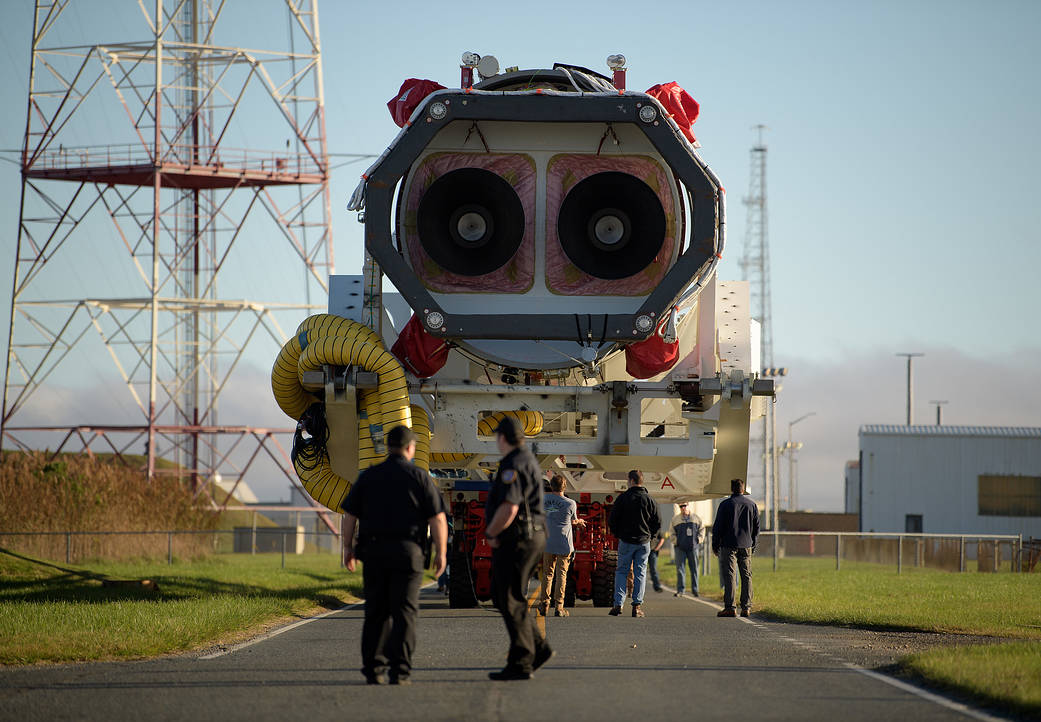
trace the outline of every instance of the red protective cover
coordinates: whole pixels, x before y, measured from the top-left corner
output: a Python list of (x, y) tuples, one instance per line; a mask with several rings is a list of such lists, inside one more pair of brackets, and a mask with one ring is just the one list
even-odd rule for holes
[(669, 83), (653, 85), (646, 93), (658, 100), (671, 115), (679, 128), (691, 143), (695, 143), (696, 139), (691, 129), (699, 114), (699, 104), (681, 87), (674, 81)]
[(678, 362), (679, 348), (679, 340), (669, 344), (665, 343), (662, 337), (662, 325), (669, 319), (667, 314), (653, 334), (645, 340), (628, 345), (625, 349), (626, 363), (626, 372), (636, 379), (647, 379), (658, 375), (672, 368)]
[(394, 121), (399, 127), (404, 127), (415, 109), (426, 96), (437, 90), (446, 88), (433, 80), (411, 78), (404, 81), (395, 97), (390, 100), (387, 105)]
[(432, 376), (444, 366), (447, 361), (449, 349), (446, 342), (427, 333), (414, 313), (394, 344), (391, 351), (402, 363), (407, 370), (420, 378), (427, 378)]

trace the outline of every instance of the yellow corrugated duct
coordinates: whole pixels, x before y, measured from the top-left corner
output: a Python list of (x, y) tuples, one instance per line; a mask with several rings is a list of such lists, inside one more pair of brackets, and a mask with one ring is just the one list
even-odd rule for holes
[(373, 408), (369, 404), (370, 427), (375, 429), (374, 441), (381, 442), (383, 430), (399, 425), (411, 426), (411, 418), (406, 377), (400, 363), (391, 353), (369, 341), (355, 336), (327, 336), (315, 339), (305, 347), (298, 362), (300, 377), (308, 370), (316, 370), (327, 364), (338, 365), (353, 365), (378, 374), (379, 420), (373, 419)]
[(416, 450), (413, 463), (420, 468), (429, 472), (431, 434), (428, 414), (422, 406), (411, 404), (412, 429), (416, 436)]
[(311, 404), (317, 402), (317, 398), (302, 387), (298, 377), (297, 364), (302, 351), (302, 343), (306, 343), (306, 333), (302, 333), (290, 339), (282, 348), (276, 359), (271, 375), (272, 390), (276, 401), (283, 412), (295, 421), (299, 419)]
[[(272, 390), (281, 409), (294, 420), (300, 419), (317, 398), (303, 388), (302, 379), (305, 371), (321, 369), (323, 365), (357, 366), (378, 374), (379, 382), (376, 390), (363, 390), (359, 395), (359, 470), (364, 469), (383, 458), (376, 450), (377, 445), (382, 446), (383, 429), (403, 424), (411, 427), (411, 414), (406, 381), (403, 369), (395, 357), (384, 349), (378, 335), (366, 326), (350, 320), (327, 314), (320, 314), (308, 318), (297, 328), (297, 335), (283, 346), (272, 370)], [(332, 472), (327, 452), (316, 458), (302, 462), (301, 458), (294, 459), (294, 466), (306, 490), (315, 500), (337, 512), (352, 483)]]
[(473, 456), (470, 454), (455, 452), (435, 452), (430, 455), (431, 462), (437, 464), (455, 463), (468, 461)]
[(495, 429), (503, 418), (511, 417), (519, 421), (523, 426), (525, 436), (533, 436), (541, 433), (544, 423), (544, 418), (541, 412), (529, 410), (518, 410), (516, 411), (498, 411), (480, 420), (477, 427), (479, 436), (489, 436), (494, 434)]

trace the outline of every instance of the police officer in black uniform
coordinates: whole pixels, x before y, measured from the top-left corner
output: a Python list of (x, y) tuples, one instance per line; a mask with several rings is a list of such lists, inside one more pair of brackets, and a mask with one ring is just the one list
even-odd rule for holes
[[(365, 613), (361, 644), (363, 664), (362, 671), (368, 684), (385, 683), (384, 670), (388, 671), (390, 684), (408, 684), (416, 636), (415, 629), (423, 567), (422, 544), (426, 537), (428, 523), (436, 551), (437, 577), (445, 571), (447, 527), (443, 502), (428, 474), (412, 464), (416, 445), (414, 433), (407, 426), (396, 426), (386, 435), (388, 454), (386, 461), (362, 471), (342, 505), (343, 515), (342, 535), (344, 564), (354, 572), (356, 558), (363, 562)], [(354, 540), (356, 525), (358, 529), (356, 548)]]
[(510, 645), (506, 665), (502, 670), (489, 673), (490, 679), (497, 681), (526, 680), (553, 656), (553, 651), (537, 629), (534, 615), (529, 615), (526, 591), (534, 568), (545, 547), (545, 521), (542, 497), (542, 473), (534, 456), (525, 446), (522, 429), (515, 419), (507, 417), (496, 427), (496, 437), (500, 452), (504, 455), (490, 489), (486, 507), (487, 526), (485, 532), (492, 550), (492, 594), (495, 605), (502, 615), (510, 638)]

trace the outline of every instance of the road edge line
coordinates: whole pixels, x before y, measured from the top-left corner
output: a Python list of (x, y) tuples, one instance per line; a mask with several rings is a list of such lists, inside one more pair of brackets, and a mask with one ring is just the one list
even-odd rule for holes
[(298, 621), (276, 629), (244, 642), (236, 644), (216, 652), (198, 657), (199, 660), (210, 660), (233, 653), (267, 640), (313, 621), (318, 620), (343, 611), (347, 611), (363, 605), (364, 601), (356, 603), (325, 612), (321, 614)]
[[(289, 624), (258, 636), (244, 642), (233, 645), (217, 652), (197, 657), (196, 660), (209, 660), (221, 657), (262, 642), (311, 622), (316, 621), (340, 612), (348, 611), (364, 606), (364, 600), (341, 607)], [(421, 586), (420, 590), (434, 586), (434, 581)]]
[(852, 670), (927, 700), (944, 707), (975, 719), (990, 722), (1003, 722), (1009, 718), (998, 717), (971, 707), (963, 703), (952, 700), (914, 685), (881, 673), (870, 670), (849, 662), (843, 662), (844, 666)]
[[(907, 692), (951, 710), (984, 722), (1007, 722), (1008, 718), (995, 716), (990, 714), (924, 689), (915, 685), (843, 660), (839, 660), (844, 667)], [(698, 602), (717, 610), (721, 610), (723, 605), (698, 597), (683, 596), (691, 602)], [(751, 618), (738, 617), (738, 620), (748, 624), (757, 625)], [(667, 589), (671, 587), (661, 585)]]

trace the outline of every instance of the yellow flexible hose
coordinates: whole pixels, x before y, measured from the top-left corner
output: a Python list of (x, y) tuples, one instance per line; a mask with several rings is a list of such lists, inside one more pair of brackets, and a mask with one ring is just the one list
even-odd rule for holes
[(430, 455), (431, 463), (440, 465), (445, 464), (464, 462), (468, 461), (473, 456), (470, 454), (455, 452), (435, 452)]
[(494, 434), (499, 422), (506, 417), (511, 417), (519, 421), (523, 426), (525, 436), (533, 436), (541, 433), (544, 423), (544, 418), (541, 412), (529, 410), (518, 410), (516, 411), (498, 411), (478, 421), (477, 432), (479, 436), (490, 436)]
[(423, 407), (413, 404), (411, 407), (412, 429), (416, 436), (416, 450), (413, 463), (420, 468), (429, 472), (431, 434), (428, 414)]
[(295, 421), (299, 419), (310, 405), (318, 401), (318, 398), (303, 388), (298, 377), (297, 364), (302, 351), (302, 341), (306, 341), (306, 334), (299, 334), (289, 340), (282, 348), (276, 359), (271, 375), (272, 392), (278, 405), (284, 413)]
[[(384, 430), (400, 425), (412, 426), (412, 419), (405, 374), (398, 360), (383, 348), (382, 342), (376, 333), (362, 324), (330, 314), (319, 314), (305, 319), (297, 329), (297, 335), (283, 346), (272, 369), (272, 390), (279, 408), (296, 421), (318, 398), (303, 388), (302, 379), (306, 371), (321, 369), (323, 365), (357, 366), (378, 374), (378, 388), (362, 390), (359, 395), (359, 471), (383, 460), (383, 454), (376, 450), (382, 447)], [(327, 453), (312, 468), (304, 468), (298, 461), (294, 466), (306, 490), (317, 501), (337, 513), (352, 483), (332, 471)], [(427, 450), (429, 454), (429, 419), (425, 419)]]

